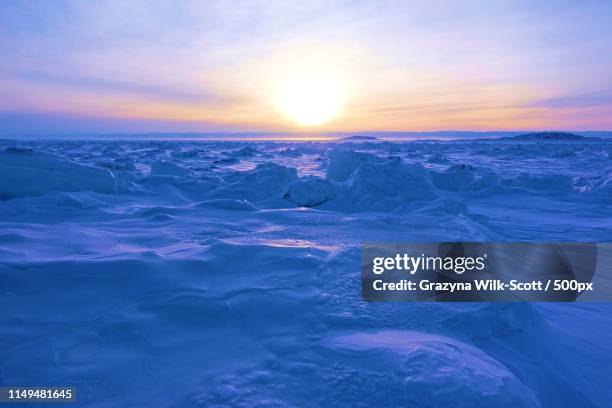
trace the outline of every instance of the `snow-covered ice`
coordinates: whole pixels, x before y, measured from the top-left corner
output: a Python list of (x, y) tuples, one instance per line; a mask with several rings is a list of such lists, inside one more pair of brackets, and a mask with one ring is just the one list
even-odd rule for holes
[(24, 149), (9, 147), (0, 153), (0, 198), (5, 199), (27, 196), (38, 196), (50, 191), (63, 191), (68, 192), (89, 190), (104, 193), (116, 193), (116, 184), (114, 176), (109, 170), (89, 165), (82, 165), (69, 160), (62, 159), (50, 154), (36, 152), (30, 149)]
[(384, 141), (282, 142), (128, 141), (0, 141), (0, 306), (1, 384), (74, 385), (85, 406), (222, 406), (605, 407), (612, 398), (609, 368), (612, 364), (612, 304), (460, 304), (454, 303), (366, 304), (360, 299), (359, 246), (362, 241), (612, 241), (612, 143), (604, 141), (522, 141), (388, 142)]

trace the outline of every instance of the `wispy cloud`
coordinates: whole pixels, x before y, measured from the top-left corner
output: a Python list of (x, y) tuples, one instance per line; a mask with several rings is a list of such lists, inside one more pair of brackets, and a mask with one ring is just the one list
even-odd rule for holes
[(546, 108), (583, 108), (607, 106), (612, 108), (612, 91), (607, 91), (599, 92), (600, 91), (589, 94), (575, 95), (556, 97), (538, 100), (531, 102), (525, 105), (529, 107)]
[(159, 99), (198, 103), (209, 102), (221, 102), (225, 99), (220, 95), (216, 95), (210, 90), (200, 86), (199, 89), (179, 89), (179, 87), (162, 84), (156, 84), (138, 83), (131, 81), (108, 78), (98, 78), (79, 75), (70, 75), (40, 71), (30, 70), (21, 70), (6, 74), (4, 78), (12, 78), (20, 81), (24, 81), (46, 85), (91, 91), (97, 91), (114, 92), (123, 94), (128, 93), (141, 95)]

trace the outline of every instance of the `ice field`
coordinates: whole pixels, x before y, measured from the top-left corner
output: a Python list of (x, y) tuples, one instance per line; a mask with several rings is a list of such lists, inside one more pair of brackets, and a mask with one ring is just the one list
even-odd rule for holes
[(0, 147), (0, 383), (14, 385), (48, 384), (76, 386), (79, 406), (373, 407), (377, 406), (452, 407), (607, 407), (612, 399), (612, 304), (591, 303), (563, 304), (544, 303), (365, 303), (360, 299), (359, 246), (362, 241), (426, 242), (431, 241), (612, 241), (612, 142), (591, 140), (410, 141), (245, 142), (235, 141), (1, 141)]

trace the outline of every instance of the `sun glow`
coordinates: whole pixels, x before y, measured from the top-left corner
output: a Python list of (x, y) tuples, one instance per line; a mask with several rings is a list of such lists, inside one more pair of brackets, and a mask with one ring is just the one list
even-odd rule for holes
[(340, 114), (344, 104), (344, 95), (339, 83), (333, 76), (316, 73), (305, 74), (292, 76), (279, 84), (277, 94), (276, 103), (280, 112), (300, 126), (317, 126), (329, 122)]

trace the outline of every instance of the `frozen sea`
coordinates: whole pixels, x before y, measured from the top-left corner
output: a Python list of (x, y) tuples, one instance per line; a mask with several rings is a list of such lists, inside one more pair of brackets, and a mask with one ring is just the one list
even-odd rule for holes
[(317, 407), (609, 407), (612, 400), (612, 305), (604, 303), (365, 303), (360, 298), (359, 247), (362, 241), (424, 242), (429, 241), (612, 241), (612, 143), (604, 141), (395, 141), (338, 142), (86, 141), (3, 141), (0, 149), (0, 385), (52, 385), (77, 387), (78, 406), (97, 407), (143, 406), (170, 407)]

